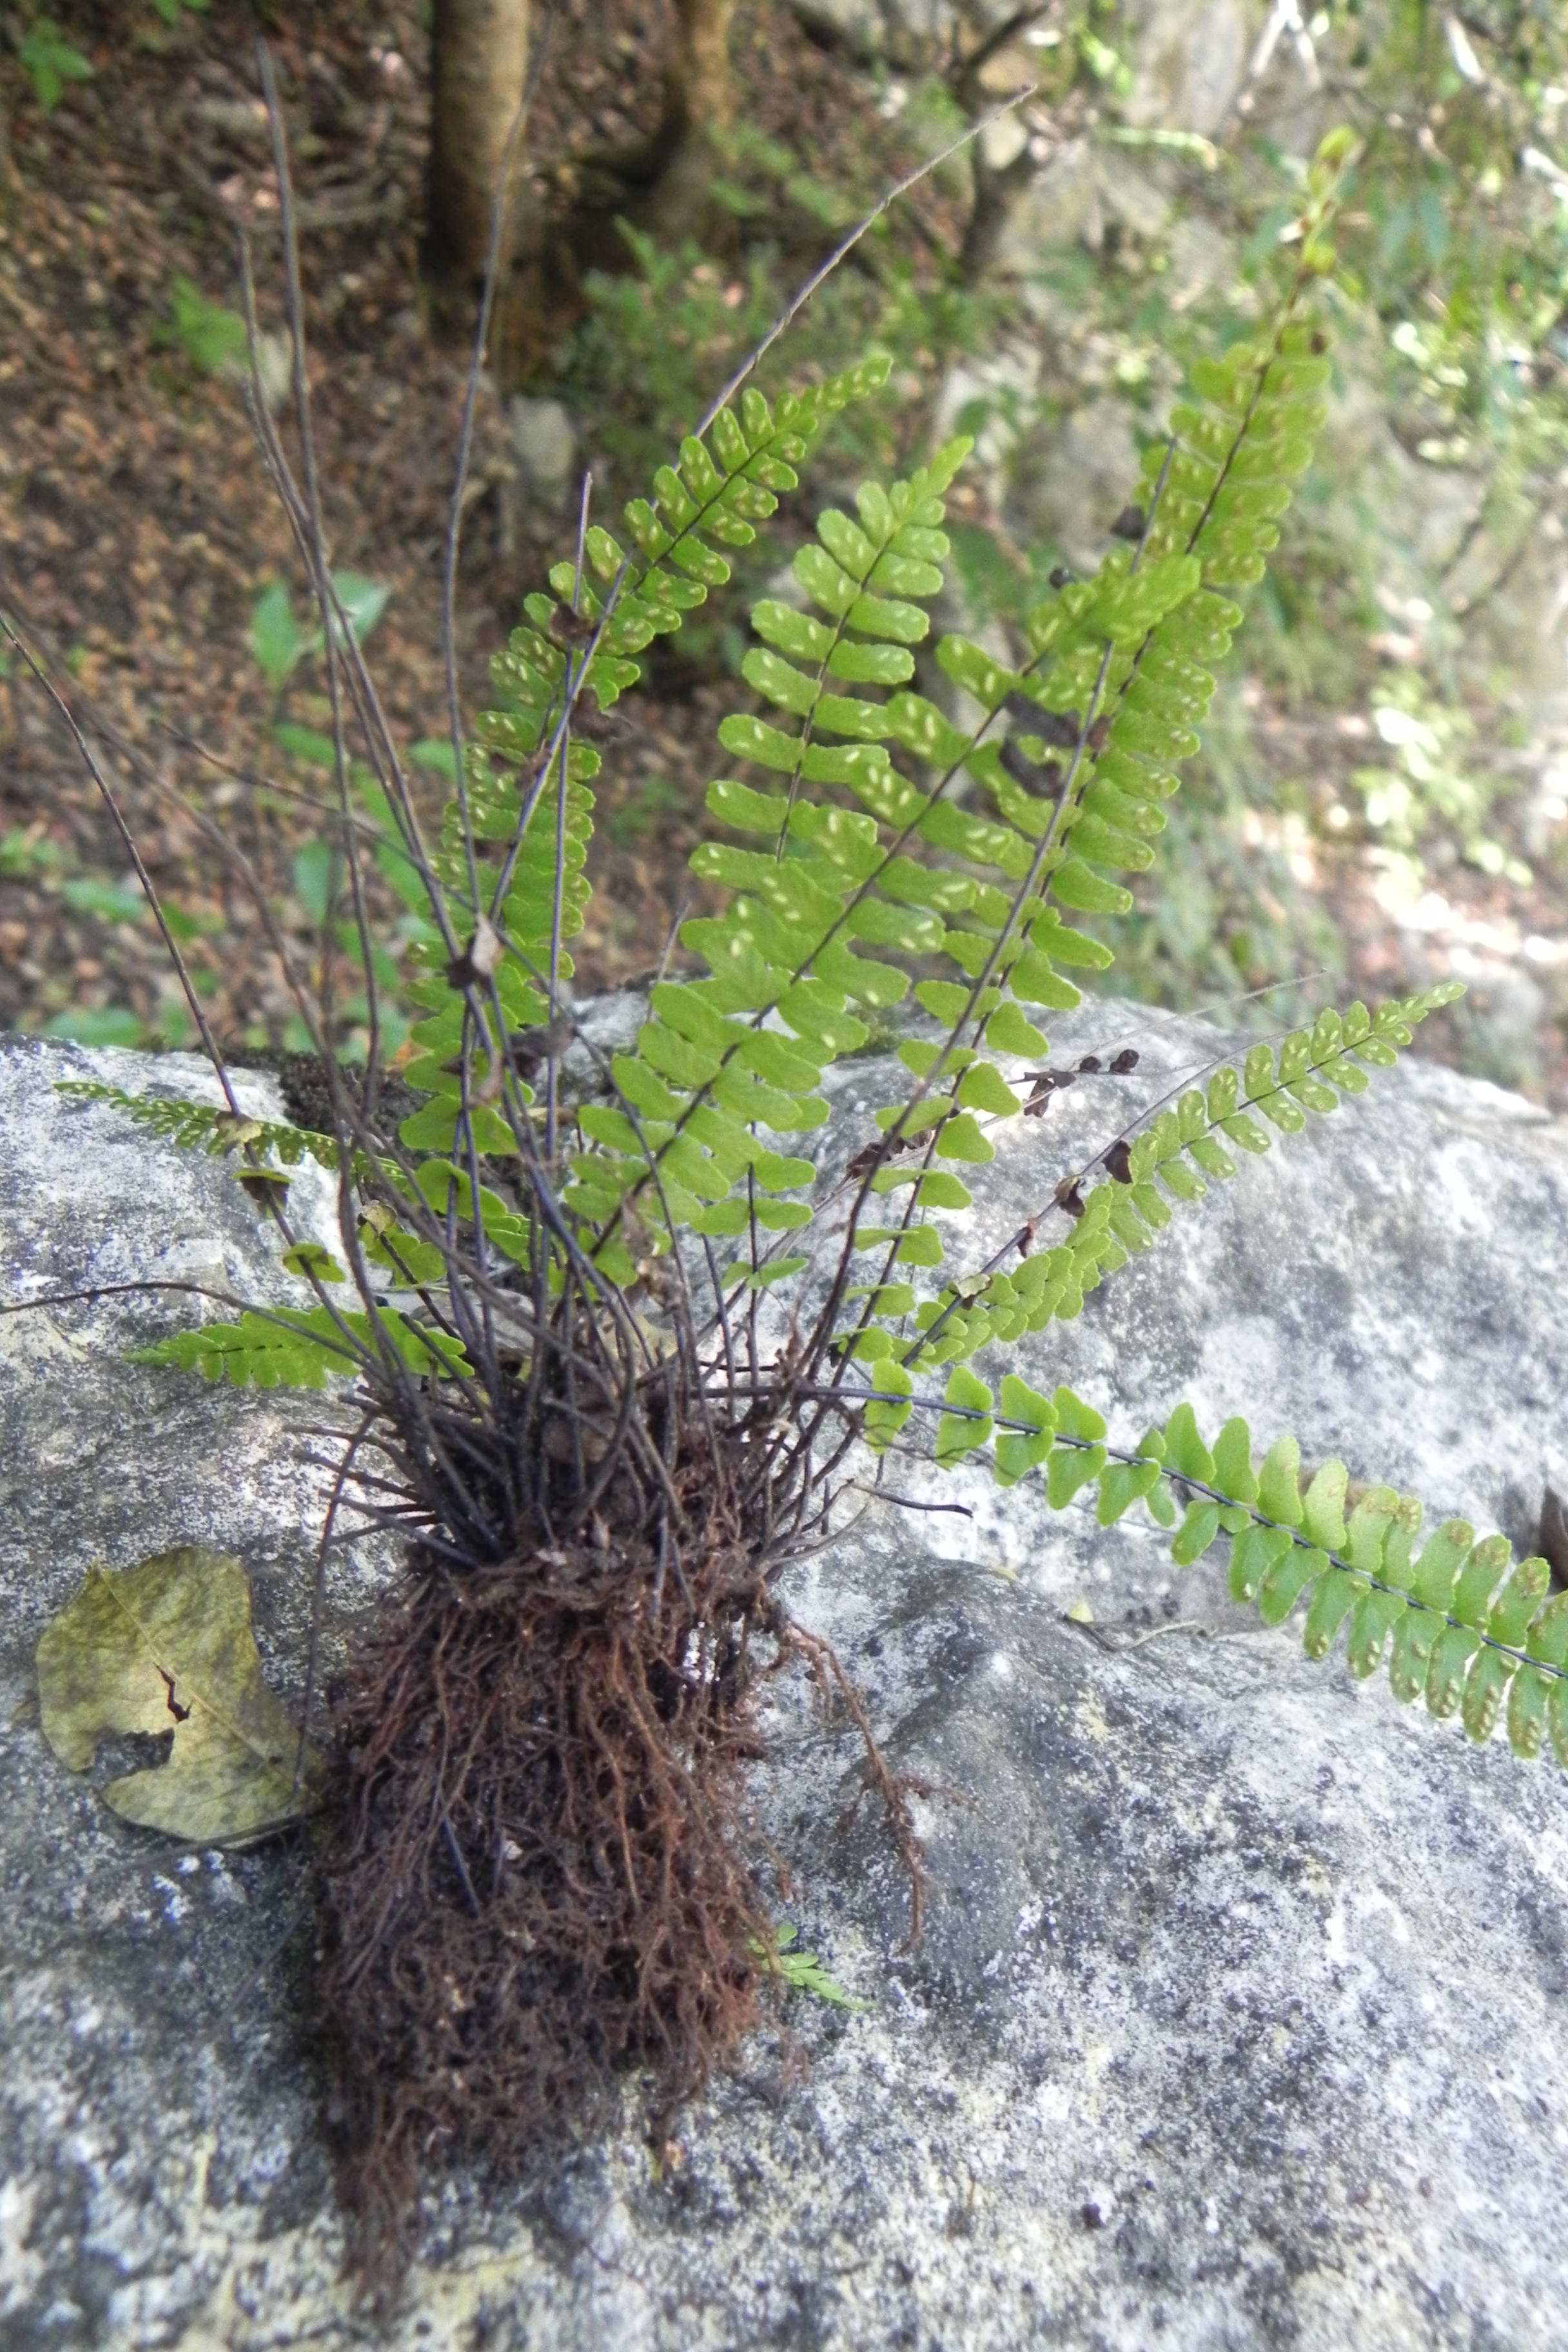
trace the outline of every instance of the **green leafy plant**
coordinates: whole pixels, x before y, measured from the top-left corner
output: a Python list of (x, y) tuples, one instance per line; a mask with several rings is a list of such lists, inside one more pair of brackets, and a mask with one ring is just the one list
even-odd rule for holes
[[(247, 641), (252, 655), (274, 691), (281, 689), (301, 660), (322, 650), (326, 641), (324, 628), (306, 629), (298, 622), (288, 589), (282, 583), (272, 583), (263, 590), (252, 609)], [(342, 618), (334, 617), (333, 629), (341, 637), (345, 632), (362, 644), (370, 636), (391, 595), (390, 588), (362, 574), (347, 572), (332, 575), (332, 585)]]
[[(1283, 541), (1248, 610), (1163, 849), (1158, 887), (1134, 885), (1135, 907), (1114, 929), (1118, 988), (1189, 1007), (1293, 969), (1346, 966), (1360, 944), (1339, 913), (1349, 865), (1404, 871), (1411, 853), (1363, 835), (1353, 738), (1323, 740), (1314, 722), (1370, 713), (1386, 682), (1384, 643), (1395, 604), (1415, 621), (1398, 659), (1420, 667), (1430, 707), (1475, 719), (1480, 738), (1456, 763), (1494, 800), (1479, 836), (1511, 862), (1522, 854), (1489, 747), (1535, 699), (1524, 647), (1561, 519), (1568, 377), (1562, 365), (1563, 171), (1568, 18), (1510, 0), (1483, 15), (1336, 2), (1302, 18), (1328, 85), (1343, 93), (1367, 143), (1347, 173), (1332, 294), (1336, 374), (1331, 453), (1285, 520)], [(1025, 565), (1079, 562), (1092, 523), (1082, 460), (1124, 438), (1159, 437), (1176, 382), (1194, 356), (1216, 352), (1268, 302), (1268, 280), (1300, 213), (1303, 160), (1287, 126), (1304, 92), (1287, 32), (1266, 84), (1249, 77), (1216, 139), (1220, 168), (1207, 170), (1200, 149), (1144, 156), (1158, 44), (1140, 36), (1140, 98), (1127, 108), (1083, 59), (1070, 13), (1052, 12), (1063, 37), (1038, 52), (1056, 140), (1070, 124), (1082, 142), (1014, 212), (1003, 261), (1011, 309), (963, 365), (964, 400), (952, 422), (976, 435), (984, 493), (954, 537), (957, 578), (974, 617), (1008, 611)], [(1507, 1066), (1478, 1007), (1448, 1030), (1481, 1063)], [(1123, 32), (1094, 11), (1093, 31), (1133, 57)], [(992, 544), (980, 578), (966, 532)], [(1239, 1019), (1268, 1021), (1261, 995)], [(1427, 849), (1447, 856), (1438, 819)]]
[(1378, 738), (1393, 757), (1389, 764), (1358, 766), (1352, 778), (1363, 801), (1367, 823), (1405, 869), (1412, 885), (1418, 887), (1426, 871), (1422, 851), (1437, 830), (1455, 839), (1465, 858), (1482, 871), (1528, 885), (1531, 871), (1487, 825), (1500, 788), (1497, 780), (1466, 760), (1463, 747), (1475, 738), (1475, 723), (1464, 709), (1444, 705), (1429, 692), (1418, 672), (1404, 671), (1388, 676), (1373, 697), (1373, 723)]
[(247, 639), (248, 648), (268, 682), (276, 690), (281, 688), (307, 652), (319, 648), (322, 639), (300, 629), (289, 592), (281, 583), (273, 583), (263, 590), (252, 609)]
[(156, 331), (154, 341), (178, 344), (194, 365), (209, 375), (236, 369), (243, 359), (247, 346), (245, 321), (238, 312), (208, 301), (191, 279), (176, 273), (172, 285), (170, 322)]
[(616, 478), (630, 487), (643, 482), (690, 420), (715, 364), (739, 359), (756, 343), (778, 309), (778, 290), (772, 272), (761, 258), (738, 280), (689, 241), (671, 252), (627, 226), (621, 229), (636, 265), (633, 272), (589, 275), (586, 314), (557, 357), (555, 379), (568, 405), (591, 422), (595, 442), (610, 457)]
[(604, 829), (618, 846), (628, 847), (658, 833), (672, 820), (689, 816), (689, 796), (679, 784), (657, 774), (639, 778), (635, 790), (627, 793), (620, 804), (607, 811)]
[(56, 871), (66, 863), (66, 852), (46, 835), (32, 829), (12, 826), (0, 839), (0, 875), (8, 879), (35, 879)]
[[(694, 970), (654, 982), (636, 1040), (607, 1053), (575, 1036), (567, 982), (583, 917), (603, 717), (755, 541), (831, 419), (886, 383), (885, 354), (769, 401), (742, 371), (611, 531), (588, 515), (501, 655), (432, 841), (380, 722), (354, 627), (319, 635), (353, 683), (368, 779), (353, 785), (428, 927), (410, 949), (414, 1108), (383, 1111), (374, 1045), (360, 1078), (322, 1059), (332, 1117), (321, 1139), (183, 1103), (132, 1111), (165, 1133), (226, 1153), (273, 1219), (300, 1305), (217, 1315), (153, 1343), (146, 1359), (258, 1386), (352, 1381), (362, 1423), (340, 1479), (363, 1518), (409, 1537), (409, 1576), (357, 1662), (337, 1723), (346, 1785), (327, 1863), (321, 1994), (345, 2050), (346, 2195), (374, 2244), (391, 2235), (430, 2144), (513, 2153), (569, 2116), (622, 2059), (647, 2062), (665, 2113), (742, 2027), (765, 1974), (840, 1995), (772, 1921), (742, 1860), (740, 1769), (754, 1748), (752, 1647), (768, 1633), (846, 1700), (920, 1904), (912, 1814), (833, 1654), (784, 1608), (779, 1573), (890, 1448), (920, 1441), (940, 1466), (978, 1458), (1060, 1510), (1092, 1484), (1102, 1524), (1141, 1503), (1186, 1564), (1226, 1534), (1234, 1591), (1276, 1623), (1304, 1601), (1308, 1651), (1321, 1656), (1348, 1619), (1352, 1666), (1370, 1673), (1391, 1641), (1393, 1684), (1483, 1738), (1504, 1715), (1521, 1755), (1563, 1742), (1564, 1611), (1544, 1601), (1542, 1568), (1452, 1522), (1415, 1552), (1419, 1507), (1375, 1487), (1348, 1513), (1342, 1465), (1300, 1486), (1293, 1440), (1256, 1460), (1240, 1420), (1205, 1444), (1186, 1405), (1127, 1447), (1063, 1384), (1047, 1396), (985, 1352), (1047, 1338), (1215, 1181), (1362, 1092), (1453, 989), (1339, 1011), (1214, 1062), (1202, 1083), (1145, 1106), (976, 1265), (961, 1226), (1005, 1125), (1041, 1110), (1066, 1078), (1045, 1029), (1113, 959), (1097, 928), (1131, 906), (1123, 879), (1149, 871), (1224, 658), (1322, 425), (1331, 366), (1321, 304), (1342, 135), (1306, 175), (1289, 287), (1256, 332), (1198, 362), (1092, 578), (1061, 578), (1023, 610), (1015, 662), (955, 631), (916, 670), (952, 556), (945, 502), (970, 446), (964, 436), (819, 514), (784, 595), (757, 600), (704, 840), (691, 863), (721, 903), (679, 927)], [(843, 1165), (815, 1157), (833, 1066), (879, 1041), (897, 1072)], [(292, 1222), (286, 1176), (306, 1152), (337, 1168), (340, 1213), (331, 1244)], [(363, 832), (351, 800), (331, 849), (363, 920)], [(323, 1007), (298, 982), (300, 1011), (324, 1050)], [(390, 1468), (353, 1485), (369, 1433)]]
[(764, 1967), (786, 1988), (850, 2011), (863, 2011), (871, 2005), (851, 1995), (826, 1969), (816, 1954), (798, 1946), (798, 1929), (793, 1923), (781, 1922), (770, 1942), (757, 1946)]
[(60, 885), (61, 897), (73, 909), (92, 913), (107, 922), (120, 923), (142, 919), (147, 912), (145, 900), (140, 892), (124, 885), (86, 876), (68, 877)]
[[(619, 492), (640, 487), (699, 411), (716, 370), (738, 362), (754, 347), (785, 300), (787, 289), (776, 246), (765, 243), (748, 254), (742, 268), (726, 268), (689, 241), (672, 252), (629, 228), (622, 230), (637, 263), (632, 273), (589, 272), (584, 283), (585, 312), (555, 353), (552, 380), (595, 449), (605, 452)], [(946, 281), (921, 285), (908, 257), (883, 248), (876, 276), (830, 278), (797, 331), (794, 373), (832, 373), (845, 351), (875, 346), (903, 378), (906, 394), (938, 380), (953, 356), (974, 350), (1004, 306), (995, 293)], [(745, 178), (719, 176), (715, 198), (735, 212), (775, 223), (781, 210), (809, 226), (812, 243), (858, 208), (859, 196), (784, 167), (787, 152), (753, 136), (741, 140)], [(840, 409), (830, 422), (827, 448), (850, 463), (887, 457), (925, 423), (928, 411), (917, 394), (891, 415), (885, 405)], [(698, 613), (680, 644), (710, 657), (722, 633)]]
[[(74, 912), (89, 914), (107, 925), (142, 924), (150, 919), (150, 908), (142, 890), (101, 874), (69, 871), (69, 853), (37, 827), (13, 827), (0, 837), (0, 877), (31, 883), (58, 897)], [(171, 1027), (146, 1020), (129, 1005), (72, 1005), (54, 1013), (43, 1023), (41, 1034), (89, 1045), (132, 1047), (184, 1042), (184, 1017), (170, 1008)], [(174, 936), (187, 942), (216, 928), (219, 919), (172, 903), (163, 908), (164, 918)]]
[(43, 1024), (42, 1034), (92, 1046), (142, 1047), (155, 1040), (150, 1038), (148, 1027), (138, 1013), (129, 1006), (73, 1005), (55, 1014)]
[(59, 104), (68, 85), (93, 78), (92, 63), (73, 45), (52, 18), (42, 15), (34, 18), (19, 40), (17, 55), (31, 85), (35, 100), (42, 111), (50, 112)]
[[(317, 835), (297, 845), (289, 861), (294, 899), (309, 922), (351, 965), (367, 950), (378, 995), (380, 1041), (385, 1052), (395, 1052), (406, 1037), (413, 1015), (405, 994), (406, 960), (413, 946), (428, 943), (435, 935), (428, 921), (425, 884), (418, 869), (400, 845), (387, 798), (368, 763), (350, 759), (343, 772), (362, 845), (399, 915), (393, 920), (379, 920), (372, 936), (351, 916), (338, 912), (345, 881), (345, 863), (337, 843)], [(332, 740), (319, 730), (285, 720), (274, 730), (278, 744), (301, 767), (335, 781), (337, 762)], [(411, 762), (449, 776), (453, 766), (450, 746), (424, 740), (409, 747)], [(363, 1024), (369, 1008), (362, 992), (338, 1007), (340, 1025)], [(350, 1026), (340, 1037), (340, 1050), (353, 1058), (369, 1046), (363, 1027)]]
[(337, 1169), (339, 1154), (333, 1139), (281, 1123), (256, 1120), (238, 1113), (172, 1097), (133, 1096), (111, 1085), (96, 1081), (59, 1080), (57, 1090), (83, 1100), (110, 1102), (149, 1133), (187, 1148), (198, 1146), (214, 1156), (251, 1145), (285, 1168), (296, 1167), (307, 1157), (323, 1168)]

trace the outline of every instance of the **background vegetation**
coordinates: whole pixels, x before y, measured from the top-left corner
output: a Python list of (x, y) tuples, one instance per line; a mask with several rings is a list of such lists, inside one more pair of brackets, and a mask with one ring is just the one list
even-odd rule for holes
[[(459, 595), (469, 709), (588, 465), (605, 499), (634, 495), (794, 285), (897, 174), (1020, 87), (1034, 96), (889, 216), (775, 355), (769, 391), (865, 342), (893, 354), (892, 396), (849, 411), (788, 524), (798, 539), (864, 463), (907, 467), (952, 429), (978, 436), (952, 504), (960, 585), (944, 623), (1004, 640), (1053, 568), (1092, 566), (1190, 358), (1245, 332), (1319, 131), (1348, 119), (1366, 142), (1344, 223), (1330, 441), (1237, 650), (1147, 904), (1122, 924), (1116, 971), (1135, 992), (1190, 1005), (1325, 970), (1321, 991), (1412, 989), (1455, 973), (1471, 993), (1423, 1034), (1433, 1049), (1560, 1104), (1568, 1097), (1568, 719), (1563, 668), (1568, 399), (1568, 27), (1556, 5), (1334, 5), (1307, 16), (1235, 5), (976, 9), (921, 39), (895, 7), (738, 5), (729, 25), (730, 93), (704, 120), (700, 184), (671, 202), (670, 55), (688, 9), (564, 0), (539, 81), (514, 289), (483, 397)], [(261, 934), (166, 787), (221, 812), (266, 870), (283, 926), (319, 959), (331, 867), (318, 828), (324, 685), (300, 574), (242, 413), (235, 225), (267, 229), (276, 201), (240, 7), (60, 3), (0, 14), (0, 298), (8, 323), (0, 359), (0, 585), (106, 742), (226, 1037), (257, 1049), (300, 1041)], [(439, 796), (445, 760), (438, 636), (441, 515), (460, 399), (464, 289), (436, 270), (425, 235), (431, 30), (418, 8), (268, 9), (298, 161), (332, 557), (374, 650), (393, 725)], [(153, 931), (39, 698), (14, 677), (0, 689), (0, 1020), (92, 1039), (184, 1042)], [(712, 709), (739, 667), (744, 606), (763, 584), (742, 560), (731, 589), (627, 705), (629, 727), (606, 751), (600, 887), (578, 967), (590, 984), (637, 975), (660, 958), (713, 764)], [(258, 237), (263, 357), (281, 394), (289, 353), (266, 236)], [(389, 976), (420, 935), (392, 866), (384, 902)]]

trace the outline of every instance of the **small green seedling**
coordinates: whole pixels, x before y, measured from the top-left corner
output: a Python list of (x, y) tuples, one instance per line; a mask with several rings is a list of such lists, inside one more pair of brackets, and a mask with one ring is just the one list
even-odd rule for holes
[(816, 1954), (797, 1946), (798, 1928), (786, 1920), (774, 1928), (771, 1948), (756, 1943), (754, 1948), (769, 1973), (782, 1979), (786, 1988), (851, 2011), (866, 2011), (872, 2004), (854, 1996), (826, 1969)]

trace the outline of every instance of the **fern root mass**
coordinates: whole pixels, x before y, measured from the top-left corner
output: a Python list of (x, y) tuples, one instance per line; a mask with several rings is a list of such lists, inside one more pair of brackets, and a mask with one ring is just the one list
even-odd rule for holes
[(768, 1919), (742, 1857), (742, 1762), (755, 1751), (749, 1639), (767, 1617), (761, 1576), (710, 1491), (706, 1514), (692, 1509), (706, 1539), (662, 1574), (653, 1544), (541, 1543), (530, 1555), (467, 1571), (416, 1560), (402, 1596), (363, 1646), (339, 1713), (339, 1811), (325, 1874), (318, 1990), (334, 2053), (331, 2116), (355, 2265), (365, 2277), (395, 2276), (405, 2253), (420, 2174), (464, 2154), (507, 2170), (601, 2114), (617, 2072), (635, 2063), (649, 2070), (656, 2144), (675, 2111), (751, 2021)]

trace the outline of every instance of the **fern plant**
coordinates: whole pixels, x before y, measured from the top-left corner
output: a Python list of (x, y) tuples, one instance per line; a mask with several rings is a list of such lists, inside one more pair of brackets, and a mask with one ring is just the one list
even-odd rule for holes
[[(995, 1359), (1046, 1334), (1239, 1164), (1361, 1093), (1452, 989), (1344, 1010), (1231, 1057), (1123, 1126), (982, 1265), (966, 1258), (962, 1223), (1005, 1124), (1037, 1115), (1071, 1073), (1051, 1064), (1046, 1026), (1111, 959), (1091, 923), (1131, 904), (1121, 875), (1148, 871), (1223, 658), (1321, 425), (1331, 362), (1315, 288), (1333, 265), (1327, 230), (1347, 142), (1332, 139), (1310, 172), (1297, 277), (1275, 320), (1194, 374), (1095, 577), (1060, 582), (1027, 616), (1013, 665), (959, 634), (927, 646), (948, 553), (944, 501), (968, 443), (824, 512), (792, 564), (797, 594), (759, 602), (742, 673), (758, 707), (728, 715), (697, 873), (726, 897), (679, 933), (698, 971), (656, 982), (634, 1045), (595, 1060), (590, 1099), (565, 1100), (572, 940), (583, 922), (601, 715), (640, 677), (639, 655), (700, 604), (787, 492), (826, 419), (885, 380), (878, 358), (776, 403), (738, 386), (611, 532), (588, 517), (501, 656), (433, 847), (385, 738), (353, 632), (335, 628), (324, 562), (322, 640), (345, 667), (376, 782), (342, 822), (350, 887), (364, 818), (428, 911), (407, 1080), (426, 1099), (396, 1124), (327, 1059), (333, 1132), (319, 1137), (189, 1105), (116, 1100), (161, 1134), (234, 1154), (277, 1222), (301, 1300), (173, 1332), (143, 1355), (241, 1384), (352, 1382), (362, 1411), (333, 1501), (410, 1538), (409, 1579), (354, 1664), (338, 1721), (338, 1831), (326, 1869), (323, 1993), (345, 2053), (346, 2192), (372, 2249), (396, 2241), (423, 2150), (458, 2145), (511, 2154), (634, 2054), (652, 2064), (666, 2114), (745, 2021), (759, 1978), (794, 1969), (743, 1865), (740, 1796), (758, 1641), (770, 1634), (844, 1694), (919, 1895), (908, 1801), (832, 1654), (783, 1610), (777, 1576), (872, 1456), (917, 1444), (942, 1466), (980, 1458), (1059, 1511), (1091, 1486), (1102, 1525), (1141, 1505), (1187, 1565), (1225, 1535), (1233, 1591), (1275, 1624), (1301, 1605), (1308, 1653), (1324, 1656), (1348, 1620), (1350, 1663), (1466, 1726), (1568, 1760), (1568, 1603), (1546, 1600), (1546, 1568), (1454, 1520), (1418, 1545), (1420, 1505), (1374, 1486), (1347, 1511), (1348, 1471), (1331, 1462), (1300, 1492), (1297, 1442), (1279, 1437), (1258, 1462), (1239, 1419), (1206, 1445), (1186, 1404), (1129, 1446), (1064, 1385), (1048, 1396)], [(902, 1072), (840, 1175), (817, 1166), (828, 1071), (883, 1033)], [(307, 1153), (338, 1174), (340, 1255), (290, 1225), (286, 1177)]]

